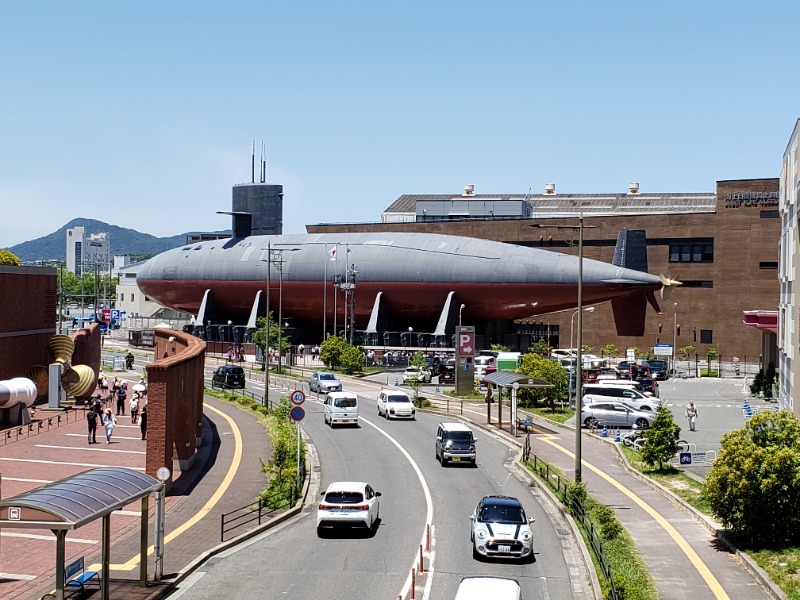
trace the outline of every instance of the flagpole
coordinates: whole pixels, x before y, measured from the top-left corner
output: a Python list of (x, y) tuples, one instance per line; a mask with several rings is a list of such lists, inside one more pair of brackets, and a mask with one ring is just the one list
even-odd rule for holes
[(324, 342), (327, 338), (327, 263), (329, 259), (328, 254), (328, 245), (326, 242), (325, 248), (324, 261), (325, 265), (324, 269), (323, 290), (323, 334), (322, 341)]

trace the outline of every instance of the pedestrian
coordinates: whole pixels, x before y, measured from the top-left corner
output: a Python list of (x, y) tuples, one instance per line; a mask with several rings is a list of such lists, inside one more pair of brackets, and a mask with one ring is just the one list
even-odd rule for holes
[(147, 403), (142, 408), (139, 416), (139, 420), (141, 433), (141, 439), (144, 440), (146, 439), (147, 425)]
[(100, 382), (101, 393), (101, 397), (104, 399), (108, 396), (108, 380), (105, 374), (101, 373)]
[(138, 393), (135, 391), (130, 401), (130, 408), (131, 420), (132, 424), (136, 424), (139, 411), (139, 406), (140, 398)]
[(111, 438), (113, 431), (114, 427), (116, 424), (116, 420), (109, 407), (105, 412), (103, 419), (103, 426), (104, 424), (107, 440), (107, 444), (111, 444)]
[(96, 444), (96, 433), (98, 421), (100, 416), (97, 411), (96, 406), (94, 403), (87, 414), (88, 436), (88, 444)]
[(127, 397), (127, 393), (126, 386), (121, 385), (117, 392), (117, 407), (116, 414), (125, 416), (125, 401)]
[(688, 418), (690, 431), (696, 431), (696, 420), (698, 415), (698, 411), (693, 401), (690, 401), (686, 409), (686, 417)]

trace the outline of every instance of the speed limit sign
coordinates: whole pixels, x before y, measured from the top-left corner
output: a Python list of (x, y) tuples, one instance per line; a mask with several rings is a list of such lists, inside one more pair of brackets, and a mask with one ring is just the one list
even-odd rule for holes
[(306, 398), (304, 392), (301, 390), (294, 390), (291, 395), (290, 399), (293, 404), (298, 406), (303, 404)]

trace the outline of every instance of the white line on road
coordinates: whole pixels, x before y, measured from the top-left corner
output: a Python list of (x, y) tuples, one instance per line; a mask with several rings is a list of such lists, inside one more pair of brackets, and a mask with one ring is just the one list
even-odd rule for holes
[[(99, 466), (94, 463), (83, 463), (47, 460), (29, 459), (4, 457), (0, 457), (0, 461), (19, 462), (59, 465), (76, 466), (82, 466), (87, 467), (96, 468)], [(124, 467), (135, 470), (144, 471), (145, 467)], [(102, 465), (105, 466), (115, 466), (113, 465)]]
[(119, 450), (108, 448), (91, 448), (77, 447), (63, 446), (49, 445), (37, 444), (36, 447), (52, 449), (67, 450), (81, 450), (97, 452), (108, 452), (132, 454), (146, 455), (146, 451), (124, 450)]
[[(55, 535), (28, 534), (26, 533), (2, 532), (0, 536), (5, 537), (32, 539), (42, 540), (55, 542), (57, 539)], [(87, 544), (92, 545), (100, 542), (97, 540), (91, 540), (79, 538), (72, 538), (68, 537), (65, 541), (80, 544)]]

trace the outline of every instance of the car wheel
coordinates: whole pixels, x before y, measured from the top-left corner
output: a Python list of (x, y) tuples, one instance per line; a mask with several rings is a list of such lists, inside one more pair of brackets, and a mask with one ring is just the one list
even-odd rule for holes
[(649, 424), (647, 420), (643, 418), (639, 418), (636, 422), (637, 427), (641, 429), (645, 429), (649, 427)]
[(478, 552), (474, 544), (473, 543), (472, 555), (474, 560), (481, 561), (482, 557)]
[(643, 406), (642, 405), (641, 410), (645, 411), (649, 411), (654, 412), (652, 408), (653, 407), (647, 406)]
[(326, 537), (326, 533), (323, 527), (319, 527), (318, 525), (317, 530), (317, 536), (318, 538), (322, 538)]
[(584, 422), (584, 425), (589, 428), (596, 428), (598, 424), (598, 422), (596, 418), (592, 417), (588, 417)]

